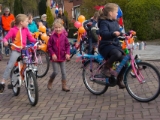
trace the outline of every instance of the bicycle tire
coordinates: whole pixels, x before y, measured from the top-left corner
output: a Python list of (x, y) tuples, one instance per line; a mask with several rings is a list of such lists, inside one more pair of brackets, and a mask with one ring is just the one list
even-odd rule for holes
[[(27, 81), (26, 86), (28, 96), (30, 104), (33, 106), (35, 106), (38, 102), (38, 96), (39, 98), (38, 89), (37, 80), (35, 75), (32, 71), (28, 71), (27, 70), (26, 75), (27, 80), (25, 81)], [(34, 95), (34, 97), (32, 97), (31, 93), (35, 94)]]
[[(92, 87), (91, 87), (88, 82), (86, 76), (87, 69), (88, 71), (90, 70), (86, 68), (90, 65), (90, 60), (88, 61), (84, 64), (83, 73), (82, 71), (83, 81), (86, 87), (92, 94), (96, 95), (100, 95), (106, 92), (108, 88), (109, 87), (105, 84), (102, 85), (95, 82), (91, 80), (88, 81), (90, 81), (94, 84)], [(95, 66), (93, 67), (92, 68), (92, 73), (94, 69), (95, 70), (98, 68), (99, 64), (96, 60), (93, 60), (92, 62), (92, 66)], [(102, 90), (97, 91), (99, 90), (95, 90), (96, 88), (92, 88), (94, 87), (95, 84), (95, 87), (98, 87), (96, 86), (100, 85), (100, 89)]]
[[(48, 54), (45, 52), (41, 50), (37, 50), (37, 54), (36, 52), (38, 60), (37, 68), (38, 70), (37, 74), (37, 77), (40, 78), (44, 77), (47, 73), (48, 72), (50, 63)], [(46, 60), (42, 61), (42, 55), (44, 55), (44, 59)], [(46, 64), (46, 66), (45, 67), (42, 65)]]
[(14, 94), (14, 96), (18, 96), (20, 92), (20, 87), (17, 87), (18, 84), (19, 86), (19, 80), (17, 79), (19, 79), (17, 74), (15, 74), (19, 72), (19, 69), (16, 73), (15, 69), (17, 68), (18, 69), (15, 65), (11, 71), (10, 77), (12, 88), (12, 90)]
[[(138, 62), (140, 63), (136, 63), (137, 67), (137, 71), (136, 73), (140, 76), (141, 73), (145, 79), (146, 80), (142, 82), (144, 83), (140, 83), (137, 79), (137, 76), (136, 78), (131, 75), (130, 72), (132, 71), (132, 67), (130, 66), (127, 70), (124, 76), (124, 82), (126, 86), (126, 88), (128, 92), (131, 96), (132, 97), (136, 100), (140, 102), (149, 102), (157, 98), (159, 94), (160, 90), (160, 75), (157, 69), (152, 65), (148, 63), (144, 62)], [(156, 79), (155, 77), (157, 77), (157, 81)], [(152, 79), (151, 80), (151, 81), (148, 80)], [(145, 86), (144, 87), (144, 88), (141, 87)], [(154, 75), (156, 76), (153, 76)], [(135, 79), (137, 80), (134, 80)], [(153, 81), (154, 80), (156, 81)], [(143, 93), (140, 93), (141, 92)]]

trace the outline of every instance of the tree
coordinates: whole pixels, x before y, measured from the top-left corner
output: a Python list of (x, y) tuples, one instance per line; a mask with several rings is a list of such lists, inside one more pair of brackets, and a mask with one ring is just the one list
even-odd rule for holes
[(47, 14), (46, 12), (47, 16), (47, 23), (49, 27), (53, 27), (52, 26), (54, 19), (53, 15), (52, 15), (50, 7), (47, 7)]
[(24, 13), (22, 5), (22, 0), (15, 0), (14, 5), (14, 14), (15, 16), (21, 13)]
[(47, 9), (46, 2), (46, 0), (41, 0), (38, 5), (39, 15), (45, 14)]
[(130, 0), (130, 1), (125, 7), (125, 25), (129, 31), (131, 29), (136, 30), (138, 39), (144, 40), (155, 39), (160, 38), (160, 21), (159, 23), (160, 15), (160, 0)]

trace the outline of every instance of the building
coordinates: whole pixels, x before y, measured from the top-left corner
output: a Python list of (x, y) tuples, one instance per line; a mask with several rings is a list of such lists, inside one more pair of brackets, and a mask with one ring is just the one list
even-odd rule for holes
[(54, 6), (51, 10), (53, 15), (55, 16), (55, 7), (57, 4), (60, 9), (60, 7), (64, 10), (62, 11), (66, 11), (68, 14), (68, 18), (71, 22), (73, 19), (77, 20), (77, 19), (80, 14), (80, 5), (82, 4), (82, 0), (46, 0), (47, 2), (47, 6), (50, 6), (51, 5), (51, 1), (54, 1), (55, 5)]
[(73, 4), (72, 13), (72, 18), (76, 20), (77, 20), (77, 19), (80, 14), (80, 5), (82, 4), (82, 0), (73, 0)]

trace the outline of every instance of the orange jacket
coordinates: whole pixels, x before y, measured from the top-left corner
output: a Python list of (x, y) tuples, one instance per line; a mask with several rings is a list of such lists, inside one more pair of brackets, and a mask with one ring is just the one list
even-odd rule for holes
[(2, 26), (3, 30), (9, 31), (11, 27), (11, 22), (15, 19), (13, 14), (9, 14), (9, 16), (2, 15)]

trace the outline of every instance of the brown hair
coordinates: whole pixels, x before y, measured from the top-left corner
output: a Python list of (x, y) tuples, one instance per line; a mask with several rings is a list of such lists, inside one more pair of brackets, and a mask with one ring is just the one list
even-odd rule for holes
[(31, 13), (30, 13), (27, 15), (29, 20), (34, 17), (33, 16)]
[(23, 14), (18, 14), (15, 19), (15, 25), (19, 25), (19, 23), (25, 21), (27, 17), (27, 15)]
[(11, 27), (12, 29), (15, 25), (15, 21), (14, 19), (11, 23)]
[(114, 10), (118, 8), (118, 5), (114, 3), (107, 3), (104, 7), (104, 8), (99, 10), (100, 15), (100, 19), (105, 19), (110, 18), (109, 12), (113, 12)]
[(96, 19), (99, 17), (99, 12), (95, 12), (93, 18)]

